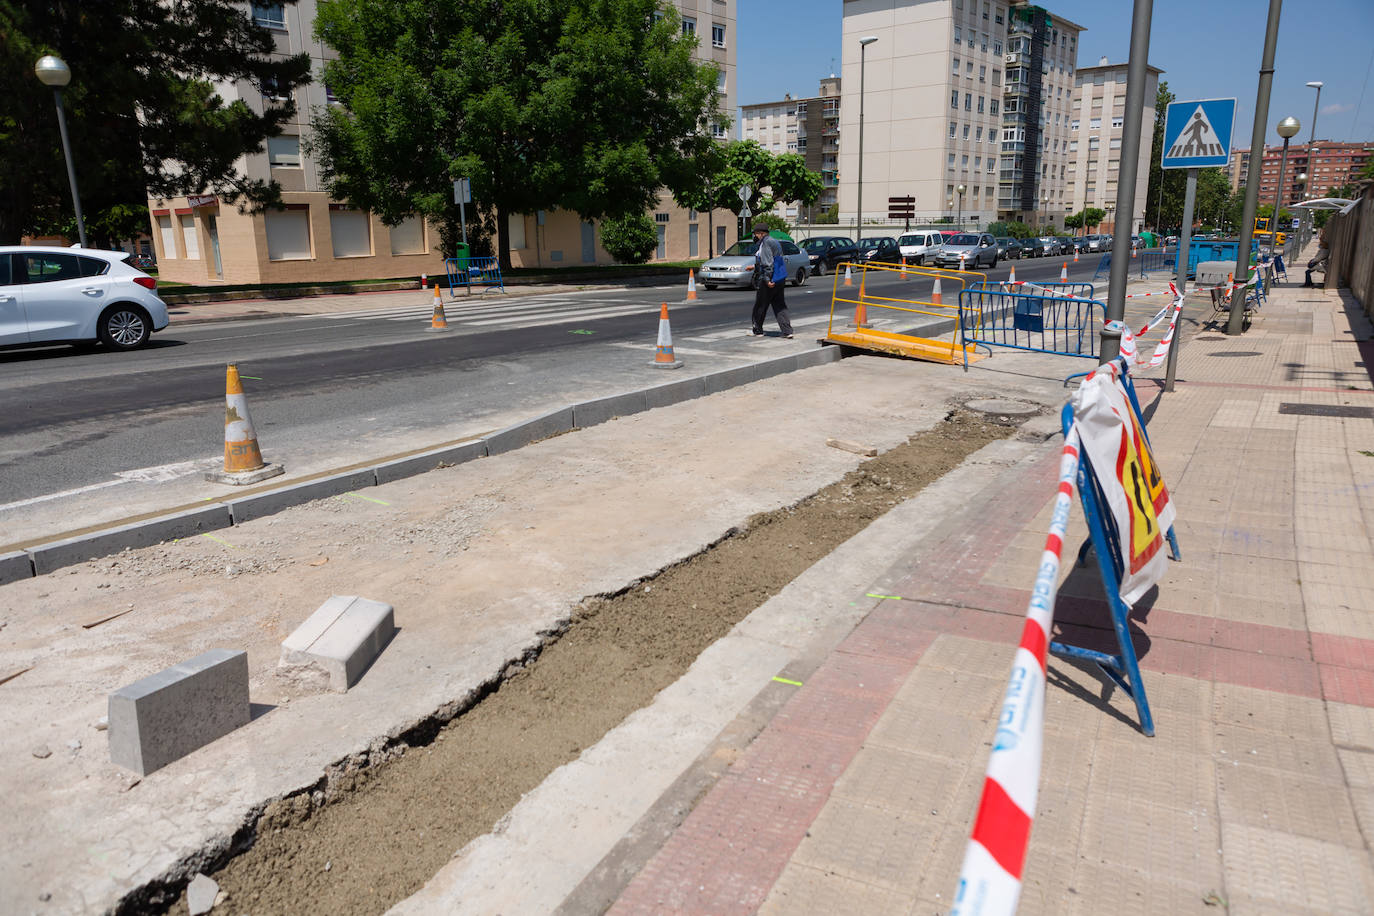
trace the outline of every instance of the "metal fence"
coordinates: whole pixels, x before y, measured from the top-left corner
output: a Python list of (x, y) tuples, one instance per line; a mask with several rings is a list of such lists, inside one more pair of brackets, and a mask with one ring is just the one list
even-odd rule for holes
[(473, 287), (480, 287), (484, 290), (490, 288), (497, 288), (504, 292), (504, 286), (498, 258), (492, 257), (469, 257), (467, 258), (450, 258), (445, 261), (450, 291), (466, 287), (470, 295)]
[(960, 293), (959, 302), (961, 340), (966, 345), (989, 347), (996, 346), (1096, 359), (1099, 332), (1105, 320), (1105, 305), (1092, 299), (1093, 286), (1082, 283), (1046, 284), (1034, 293), (1004, 289), (998, 284), (976, 285)]

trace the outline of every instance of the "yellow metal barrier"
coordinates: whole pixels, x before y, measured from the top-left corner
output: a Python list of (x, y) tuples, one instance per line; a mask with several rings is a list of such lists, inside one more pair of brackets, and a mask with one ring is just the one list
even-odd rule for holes
[[(834, 272), (831, 312), (825, 342), (949, 364), (959, 364), (980, 358), (972, 347), (965, 347), (958, 344), (959, 293), (970, 284), (988, 280), (985, 273), (925, 267), (909, 267), (899, 263), (840, 263)], [(954, 320), (954, 331), (949, 342), (874, 329), (869, 320), (869, 310), (907, 314), (919, 314)], [(889, 295), (890, 288), (876, 295), (868, 290), (867, 282), (870, 276), (899, 280), (895, 291), (904, 295)], [(858, 283), (854, 286), (851, 274), (858, 273)]]

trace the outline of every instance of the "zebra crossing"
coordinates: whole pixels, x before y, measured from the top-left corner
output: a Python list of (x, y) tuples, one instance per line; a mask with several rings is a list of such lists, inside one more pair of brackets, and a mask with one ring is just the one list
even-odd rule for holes
[[(501, 327), (522, 328), (600, 319), (639, 313), (656, 316), (659, 306), (644, 300), (620, 296), (579, 296), (575, 293), (499, 299), (495, 296), (443, 298), (448, 325), (478, 329)], [(427, 323), (433, 315), (432, 299), (429, 303), (309, 316), (315, 319)]]

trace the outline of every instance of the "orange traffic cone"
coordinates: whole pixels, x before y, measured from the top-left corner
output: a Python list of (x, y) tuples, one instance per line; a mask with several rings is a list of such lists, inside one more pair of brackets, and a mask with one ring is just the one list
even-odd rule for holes
[(1078, 264), (1079, 260), (1079, 251), (1075, 245), (1074, 253), (1073, 262)]
[(655, 358), (652, 364), (655, 368), (668, 369), (678, 369), (684, 364), (676, 360), (672, 342), (667, 303), (661, 304), (657, 344)]
[(1132, 250), (1131, 256), (1133, 260), (1138, 257), (1137, 248), (1133, 245)]
[(246, 402), (236, 364), (228, 364), (226, 376), (225, 445), (223, 471), (211, 471), (204, 474), (207, 480), (236, 485), (251, 484), (285, 473), (281, 464), (266, 465), (263, 460)]
[(934, 283), (931, 300), (931, 304), (942, 305), (942, 290), (940, 277), (936, 276)]
[(849, 264), (846, 264), (843, 282), (844, 287), (853, 287), (851, 268)]
[(1063, 283), (1069, 282), (1068, 281), (1067, 261), (1062, 264), (1061, 269), (1060, 282)]
[(693, 301), (698, 299), (697, 291), (694, 274), (694, 270), (689, 269), (689, 278), (687, 290), (687, 301)]
[(448, 326), (440, 290), (436, 282), (434, 293), (434, 308), (431, 326), (425, 330), (429, 331), (441, 331), (448, 330)]
[(905, 280), (907, 279), (907, 262), (905, 258), (901, 258), (901, 264), (900, 279)]
[(1016, 284), (1015, 265), (1011, 266), (1008, 280), (1008, 284), (1013, 286)]
[(854, 326), (858, 328), (867, 328), (872, 326), (868, 323), (865, 299), (866, 291), (866, 285), (865, 278), (861, 275), (859, 298), (855, 313)]

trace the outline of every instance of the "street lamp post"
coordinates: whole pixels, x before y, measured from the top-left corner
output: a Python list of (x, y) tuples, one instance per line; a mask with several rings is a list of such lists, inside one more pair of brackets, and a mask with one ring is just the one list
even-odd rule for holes
[(956, 191), (958, 196), (958, 214), (956, 222), (957, 227), (962, 230), (962, 199), (967, 189), (965, 185), (961, 184), (956, 187)]
[(856, 222), (856, 235), (861, 242), (862, 236), (862, 214), (863, 151), (864, 129), (864, 89), (867, 46), (877, 41), (877, 36), (867, 36), (859, 39), (861, 55), (859, 102), (858, 172), (857, 177)]
[(1283, 183), (1290, 140), (1300, 129), (1300, 123), (1297, 119), (1290, 116), (1280, 121), (1276, 128), (1283, 141), (1280, 170), (1278, 176), (1275, 204), (1270, 226), (1270, 247), (1271, 253), (1276, 246), (1280, 215), (1284, 194)]
[(70, 83), (71, 71), (64, 61), (54, 55), (45, 55), (38, 60), (35, 66), (35, 72), (39, 80), (53, 89), (55, 98), (59, 126), (68, 176), (71, 190), (81, 247), (88, 247), (77, 182), (65, 118), (61, 89)]
[(1320, 93), (1324, 83), (1321, 81), (1310, 81), (1306, 83), (1307, 87), (1316, 89), (1316, 98), (1314, 102), (1314, 112), (1310, 130), (1309, 141), (1309, 147), (1314, 142), (1315, 134), (1315, 129), (1319, 107)]

